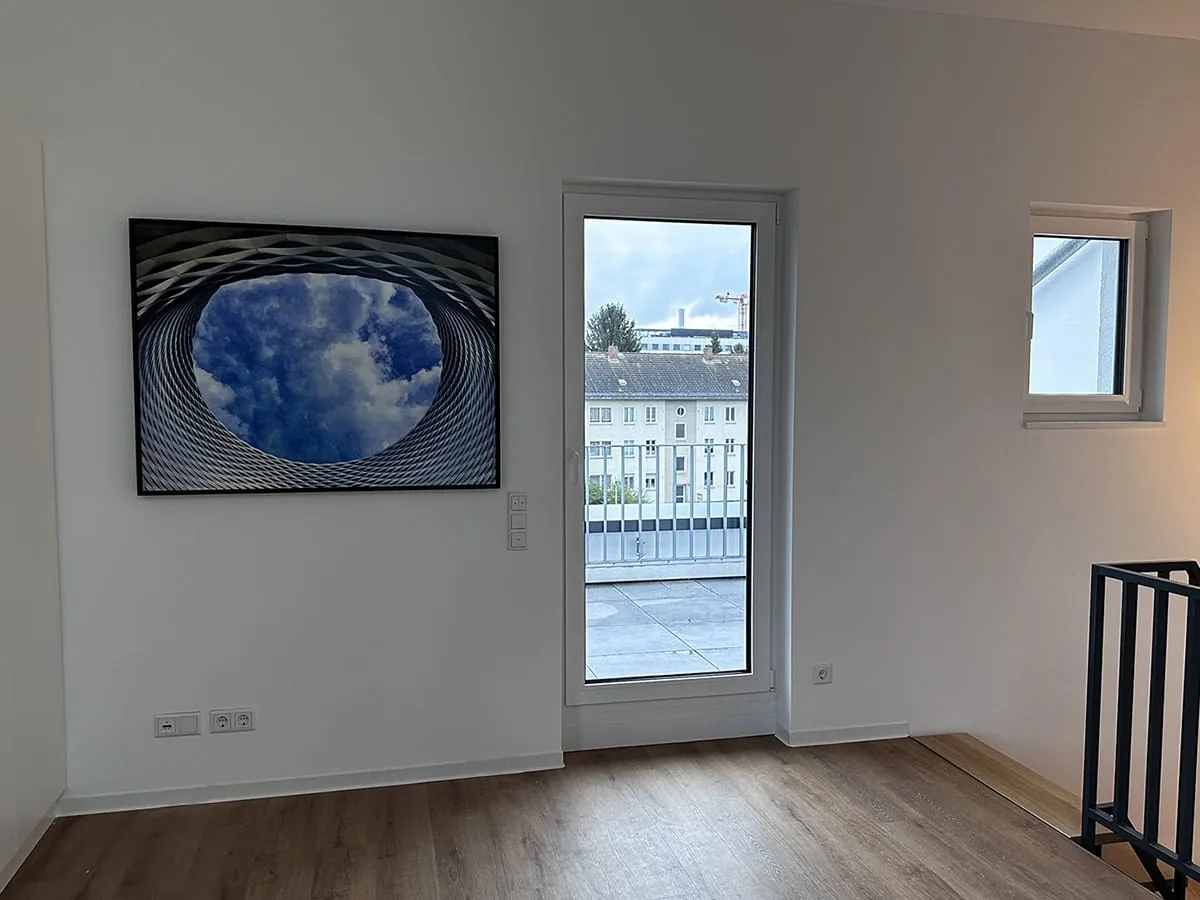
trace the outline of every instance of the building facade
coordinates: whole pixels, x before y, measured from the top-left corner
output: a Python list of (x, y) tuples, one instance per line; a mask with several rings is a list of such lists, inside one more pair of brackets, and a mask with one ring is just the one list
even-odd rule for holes
[(588, 353), (585, 362), (587, 469), (591, 503), (654, 504), (658, 507), (680, 504), (712, 504), (743, 500), (748, 472), (749, 356), (714, 356), (699, 354), (641, 352), (632, 354)]

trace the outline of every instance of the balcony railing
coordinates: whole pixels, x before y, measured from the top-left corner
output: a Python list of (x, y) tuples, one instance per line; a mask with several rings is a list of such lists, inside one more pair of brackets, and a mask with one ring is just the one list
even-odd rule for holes
[(747, 535), (749, 459), (746, 442), (732, 443), (702, 443), (595, 445), (588, 447), (585, 526), (589, 580), (636, 579), (744, 575)]

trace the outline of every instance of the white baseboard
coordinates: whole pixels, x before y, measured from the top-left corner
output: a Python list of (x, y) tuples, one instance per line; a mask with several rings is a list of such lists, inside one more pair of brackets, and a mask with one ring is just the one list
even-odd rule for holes
[(828, 728), (801, 730), (788, 732), (781, 729), (776, 731), (776, 736), (781, 742), (790, 747), (806, 747), (905, 738), (910, 736), (908, 722), (897, 722), (839, 728)]
[(11, 880), (53, 823), (55, 816), (55, 810), (52, 806), (18, 850), (14, 858), (0, 869), (0, 894)]
[(396, 769), (270, 780), (266, 781), (97, 795), (64, 795), (56, 810), (60, 816), (66, 816), (308, 794), (530, 772), (560, 768), (564, 765), (561, 751), (492, 760), (447, 763)]

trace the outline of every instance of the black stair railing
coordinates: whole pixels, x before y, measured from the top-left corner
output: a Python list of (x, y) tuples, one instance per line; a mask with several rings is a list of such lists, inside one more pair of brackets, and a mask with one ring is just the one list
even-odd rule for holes
[[(1092, 569), (1081, 834), (1080, 844), (1099, 856), (1102, 843), (1128, 843), (1146, 870), (1150, 886), (1165, 898), (1184, 900), (1190, 880), (1200, 881), (1200, 868), (1192, 858), (1196, 804), (1198, 738), (1200, 734), (1200, 565), (1195, 561), (1095, 564)], [(1160, 841), (1163, 745), (1170, 608), (1176, 597), (1187, 601), (1175, 839), (1171, 848)], [(1134, 741), (1133, 728), (1139, 604), (1144, 590), (1153, 593), (1153, 605), (1146, 741), (1145, 789), (1140, 831), (1130, 813), (1130, 783)], [(1098, 803), (1105, 622), (1111, 583), (1120, 583), (1120, 623), (1117, 682), (1113, 801)], [(1167, 866), (1172, 875), (1164, 875), (1160, 863)], [(1174, 579), (1186, 575), (1187, 583)]]

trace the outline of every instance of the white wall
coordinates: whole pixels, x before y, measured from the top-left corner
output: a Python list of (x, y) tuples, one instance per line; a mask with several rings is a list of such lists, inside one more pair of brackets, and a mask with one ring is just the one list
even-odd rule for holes
[(36, 838), (65, 785), (63, 682), (55, 511), (41, 149), (38, 143), (0, 130), (0, 342), (0, 695), (0, 891)]
[[(613, 0), (285, 3), (9, 0), (0, 29), (0, 111), (31, 121), (47, 138), (51, 289), (69, 720), (69, 790), (87, 794), (556, 753), (561, 729), (561, 360), (561, 277), (560, 194), (563, 178), (610, 177), (795, 189), (796, 346), (790, 709), (791, 730), (909, 721), (914, 730), (972, 729), (1066, 784), (1078, 778), (1088, 562), (1099, 558), (1197, 555), (1197, 410), (1200, 262), (1186, 251), (1173, 256), (1165, 428), (1033, 432), (1021, 428), (1029, 203), (1052, 201), (1171, 209), (1178, 247), (1200, 241), (1200, 183), (1194, 178), (1200, 46), (1178, 41), (795, 0)], [(505, 488), (530, 491), (530, 551), (505, 553), (503, 497), (492, 494), (237, 497), (135, 498), (124, 218), (137, 214), (463, 229), (501, 234), (503, 261)], [(157, 709), (254, 704), (261, 728), (255, 735), (152, 741), (148, 717)], [(811, 662), (835, 662), (833, 686), (810, 686)]]

